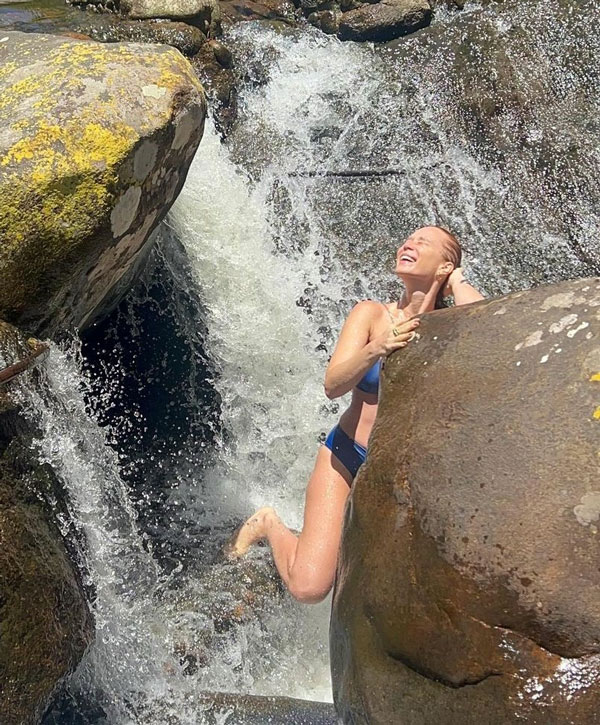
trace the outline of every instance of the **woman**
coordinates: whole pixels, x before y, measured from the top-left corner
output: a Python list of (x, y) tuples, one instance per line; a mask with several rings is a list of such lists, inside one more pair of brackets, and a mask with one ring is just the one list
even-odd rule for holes
[(313, 472), (307, 487), (303, 529), (298, 537), (287, 528), (271, 507), (261, 508), (241, 527), (230, 549), (230, 556), (242, 556), (254, 542), (264, 538), (270, 542), (278, 571), (291, 594), (301, 602), (318, 602), (325, 598), (333, 583), (345, 504), (353, 478), (365, 457), (367, 444), (377, 412), (380, 360), (394, 351), (406, 347), (415, 336), (420, 321), (412, 316), (430, 311), (441, 304), (442, 296), (453, 295), (456, 306), (482, 300), (482, 295), (466, 281), (461, 271), (461, 246), (453, 235), (441, 227), (429, 226), (418, 230), (397, 250), (395, 274), (404, 282), (404, 291), (399, 302), (384, 304), (368, 300), (360, 302), (353, 308), (345, 322), (325, 375), (325, 393), (331, 400), (352, 391), (352, 402), (319, 451)]

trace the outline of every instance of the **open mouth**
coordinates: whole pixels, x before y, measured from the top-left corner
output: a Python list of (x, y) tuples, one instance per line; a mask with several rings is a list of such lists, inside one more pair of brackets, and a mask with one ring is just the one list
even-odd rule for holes
[(413, 255), (405, 252), (400, 256), (399, 261), (399, 262), (412, 263), (416, 262), (416, 256)]

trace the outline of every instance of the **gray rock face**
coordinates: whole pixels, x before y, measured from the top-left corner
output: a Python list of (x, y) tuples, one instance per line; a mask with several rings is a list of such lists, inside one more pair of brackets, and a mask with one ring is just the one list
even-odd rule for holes
[(176, 50), (167, 47), (120, 44), (107, 45), (53, 36), (6, 32), (0, 45), (0, 298), (0, 315), (30, 330), (47, 335), (71, 325), (85, 326), (117, 300), (119, 294), (127, 289), (150, 248), (150, 236), (178, 194), (201, 137), (206, 110), (204, 93), (189, 63)]
[(429, 24), (432, 13), (430, 3), (426, 0), (382, 0), (373, 4), (367, 4), (343, 14), (339, 24), (339, 36), (341, 40), (370, 41), (379, 42), (391, 40), (419, 29)]
[(143, 19), (156, 18), (166, 18), (174, 20), (190, 20), (208, 34), (215, 35), (215, 28), (220, 23), (221, 15), (218, 0), (120, 0), (120, 12), (131, 18)]
[[(93, 625), (78, 576), (70, 560), (55, 522), (56, 510), (43, 501), (58, 501), (62, 495), (61, 487), (51, 470), (37, 462), (28, 443), (24, 424), (19, 418), (9, 385), (0, 387), (0, 711), (3, 725), (32, 725), (38, 722), (52, 695), (65, 676), (75, 668), (93, 637)], [(31, 354), (30, 346), (20, 332), (0, 321), (0, 369)]]
[(332, 613), (331, 642), (334, 695), (338, 711), (348, 723), (415, 725), (446, 723), (502, 725), (520, 721), (538, 725), (592, 725), (600, 719), (600, 630), (598, 540), (600, 533), (600, 278), (543, 287), (470, 306), (439, 311), (423, 317), (417, 342), (386, 360), (380, 405), (366, 463), (355, 481), (347, 511)]

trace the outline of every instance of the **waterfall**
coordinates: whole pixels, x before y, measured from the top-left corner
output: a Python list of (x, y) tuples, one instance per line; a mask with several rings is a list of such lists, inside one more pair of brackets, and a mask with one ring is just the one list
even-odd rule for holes
[(128, 710), (118, 701), (136, 690), (141, 682), (156, 678), (165, 659), (165, 648), (161, 644), (166, 627), (157, 617), (151, 598), (158, 592), (161, 577), (147, 544), (136, 528), (136, 513), (130, 503), (127, 490), (120, 476), (115, 454), (106, 444), (105, 435), (87, 411), (82, 390), (86, 384), (81, 373), (77, 346), (66, 352), (52, 345), (51, 356), (45, 370), (44, 393), (30, 387), (20, 392), (27, 416), (39, 427), (38, 454), (41, 461), (52, 466), (66, 487), (71, 519), (85, 536), (86, 544), (78, 554), (86, 576), (83, 582), (93, 590), (92, 608), (96, 623), (95, 642), (84, 658), (77, 675), (76, 691), (98, 698), (108, 714), (120, 718)]
[[(221, 411), (207, 458), (202, 451), (207, 443), (193, 432), (157, 479), (149, 474), (144, 501), (162, 507), (152, 530), (139, 519), (140, 491), (133, 497), (118, 454), (106, 443), (120, 428), (100, 413), (103, 392), (84, 377), (78, 352), (53, 349), (47, 369), (47, 395), (29, 393), (29, 407), (42, 432), (39, 455), (54, 466), (69, 491), (73, 517), (89, 541), (83, 555), (96, 595), (92, 604), (97, 620), (97, 639), (69, 687), (78, 708), (94, 723), (93, 705), (102, 706), (110, 723), (196, 723), (205, 707), (197, 693), (218, 690), (329, 699), (327, 604), (312, 608), (297, 606), (274, 585), (264, 549), (254, 551), (242, 567), (224, 562), (218, 550), (234, 526), (261, 504), (274, 505), (290, 527), (301, 528), (304, 490), (321, 437), (335, 421), (343, 403), (326, 401), (322, 389), (323, 372), (342, 320), (357, 299), (398, 294), (391, 271), (396, 247), (415, 227), (431, 222), (448, 225), (465, 243), (467, 273), (488, 295), (598, 272), (599, 97), (594, 72), (600, 49), (593, 19), (600, 15), (597, 1), (578, 3), (578, 11), (556, 0), (525, 0), (481, 7), (470, 3), (463, 12), (442, 11), (430, 28), (384, 48), (340, 42), (313, 29), (281, 32), (250, 22), (228, 31), (241, 76), (240, 117), (225, 145), (209, 123), (184, 188), (161, 231), (163, 251), (180, 244), (184, 252), (180, 260), (159, 259), (180, 286), (190, 286), (199, 303), (182, 324), (190, 350), (202, 344)], [(139, 488), (154, 462), (140, 450), (127, 463), (144, 471)], [(166, 566), (159, 549), (167, 539), (173, 564)], [(243, 599), (255, 585), (259, 592), (254, 609)], [(189, 402), (193, 384), (179, 394)], [(235, 616), (242, 601), (245, 616)], [(202, 327), (201, 341), (192, 330)]]

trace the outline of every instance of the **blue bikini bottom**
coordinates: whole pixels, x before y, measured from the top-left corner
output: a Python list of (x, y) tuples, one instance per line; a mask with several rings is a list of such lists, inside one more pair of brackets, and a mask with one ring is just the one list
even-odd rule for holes
[(348, 471), (354, 479), (358, 470), (366, 459), (367, 449), (352, 439), (337, 424), (330, 432), (325, 440), (324, 444), (335, 456), (339, 461)]

